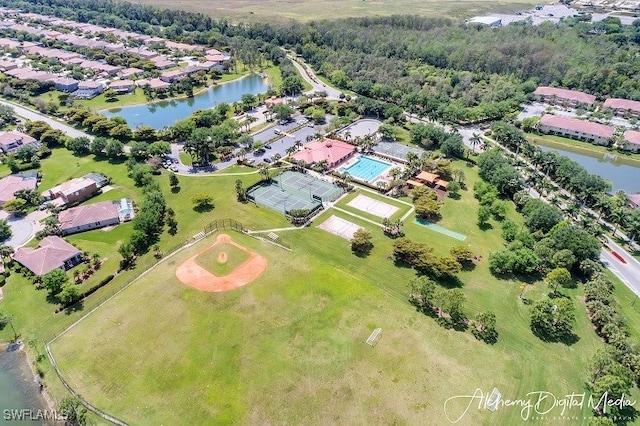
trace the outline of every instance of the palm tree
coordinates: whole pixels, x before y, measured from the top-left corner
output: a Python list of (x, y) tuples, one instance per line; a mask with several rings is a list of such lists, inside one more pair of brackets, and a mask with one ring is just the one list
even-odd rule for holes
[(285, 150), (286, 155), (290, 155), (296, 152), (297, 150), (296, 146), (294, 145), (289, 147)]
[(473, 132), (473, 133), (470, 139), (470, 143), (474, 153), (476, 152), (476, 147), (480, 145), (482, 142), (482, 140), (479, 133)]
[(14, 250), (11, 246), (5, 245), (1, 245), (0, 248), (0, 258), (5, 259), (5, 258), (9, 258), (14, 252)]
[(615, 237), (616, 231), (617, 233), (618, 228), (626, 222), (628, 216), (628, 212), (626, 208), (615, 208), (611, 213), (610, 217), (611, 219), (615, 224), (616, 225), (613, 232), (612, 236)]
[(266, 165), (264, 165), (260, 167), (259, 172), (263, 177), (263, 180), (268, 181), (270, 178), (269, 173), (270, 175), (270, 171), (268, 166)]

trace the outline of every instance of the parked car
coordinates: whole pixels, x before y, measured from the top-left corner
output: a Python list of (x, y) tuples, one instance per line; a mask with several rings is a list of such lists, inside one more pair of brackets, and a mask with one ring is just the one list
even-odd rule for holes
[(169, 168), (171, 171), (176, 172), (178, 171), (178, 169), (175, 165), (171, 165)]
[(271, 163), (272, 161), (272, 160), (268, 158), (264, 158), (263, 161), (266, 163)]
[(276, 135), (280, 135), (282, 132), (281, 130), (276, 128), (275, 130), (274, 128), (274, 132)]
[(271, 149), (273, 148), (269, 145), (265, 145), (265, 148), (267, 149)]

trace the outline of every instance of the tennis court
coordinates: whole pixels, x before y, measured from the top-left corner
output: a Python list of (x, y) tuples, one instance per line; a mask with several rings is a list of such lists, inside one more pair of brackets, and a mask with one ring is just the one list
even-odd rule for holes
[(277, 186), (286, 191), (297, 196), (302, 199), (309, 199), (316, 195), (322, 202), (327, 202), (332, 201), (339, 197), (342, 193), (342, 189), (330, 182), (325, 181), (306, 174), (290, 171), (286, 171), (273, 178)]
[(282, 213), (293, 210), (300, 209), (305, 209), (312, 210), (322, 204), (318, 199), (313, 199), (307, 195), (306, 197), (291, 193), (281, 188), (277, 185), (272, 184), (265, 186), (259, 186), (255, 188), (248, 193), (250, 199), (253, 199), (256, 203)]
[(394, 158), (405, 160), (407, 160), (407, 154), (411, 152), (419, 156), (420, 156), (426, 151), (422, 149), (405, 145), (397, 142), (381, 141), (372, 148), (374, 152)]
[(317, 227), (333, 234), (341, 237), (350, 241), (353, 237), (354, 233), (361, 227), (356, 224), (346, 220), (334, 215), (332, 215), (326, 220), (321, 224)]
[(399, 210), (399, 208), (363, 195), (358, 195), (357, 197), (350, 201), (347, 205), (355, 208), (359, 210), (364, 211), (379, 217), (384, 218), (390, 218), (393, 214)]

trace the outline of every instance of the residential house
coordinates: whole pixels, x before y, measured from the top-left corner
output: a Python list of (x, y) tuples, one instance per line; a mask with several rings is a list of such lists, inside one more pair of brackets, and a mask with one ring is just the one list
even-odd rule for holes
[(124, 199), (114, 200), (79, 206), (65, 210), (59, 213), (59, 218), (60, 228), (62, 235), (66, 235), (118, 224), (126, 220), (131, 220), (131, 211), (125, 211), (128, 207), (123, 210), (123, 206), (130, 206), (131, 202), (126, 198)]
[(7, 49), (7, 50), (12, 49), (17, 49), (21, 47), (21, 46), (20, 42), (13, 40), (5, 38), (0, 38), (0, 48)]
[(141, 69), (133, 67), (129, 68), (127, 68), (119, 72), (119, 77), (122, 79), (130, 79), (130, 78), (138, 75), (143, 73), (144, 71)]
[(110, 83), (109, 87), (113, 90), (120, 94), (132, 92), (135, 88), (135, 82), (131, 80), (115, 80)]
[(539, 100), (553, 105), (558, 104), (576, 108), (577, 107), (588, 107), (594, 104), (596, 97), (583, 92), (559, 88), (540, 86), (533, 93), (535, 98)]
[(43, 192), (43, 196), (48, 200), (53, 200), (54, 204), (63, 205), (68, 205), (86, 200), (95, 194), (98, 190), (98, 186), (94, 180), (86, 177), (72, 179)]
[(168, 89), (170, 87), (170, 83), (161, 80), (157, 78), (154, 78), (149, 80), (143, 81), (138, 81), (138, 85), (142, 87), (146, 85), (147, 86), (152, 89), (159, 91)]
[(640, 193), (637, 193), (633, 194), (628, 194), (627, 196), (628, 202), (627, 204), (629, 208), (640, 208)]
[(218, 66), (218, 62), (210, 61), (204, 61), (206, 62), (201, 62), (196, 65), (196, 66), (199, 70), (210, 71)]
[(19, 66), (15, 62), (7, 60), (0, 60), (0, 71), (2, 71), (2, 72), (11, 70), (16, 68)]
[(8, 201), (15, 199), (15, 192), (22, 190), (36, 190), (38, 182), (37, 176), (28, 175), (14, 174), (15, 175), (10, 175), (0, 179), (0, 206), (1, 206)]
[(637, 153), (640, 152), (640, 132), (631, 130), (627, 130), (624, 134), (624, 143), (622, 147), (623, 150), (629, 151)]
[(64, 92), (70, 93), (76, 91), (78, 87), (79, 82), (72, 78), (62, 77), (54, 80), (55, 89), (59, 91)]
[(18, 149), (23, 146), (33, 146), (34, 148), (38, 148), (39, 144), (37, 140), (27, 134), (21, 132), (15, 131), (11, 131), (0, 134), (0, 150), (5, 154), (16, 151)]
[(169, 83), (175, 82), (180, 80), (188, 75), (184, 70), (180, 69), (177, 70), (167, 71), (160, 74), (160, 80)]
[(640, 118), (640, 101), (636, 101), (624, 99), (614, 98), (610, 98), (604, 102), (603, 107), (612, 110), (617, 115), (622, 117), (635, 118)]
[(554, 134), (607, 146), (611, 144), (611, 139), (615, 132), (615, 128), (610, 126), (578, 119), (546, 114), (541, 117), (539, 130), (544, 133)]
[(159, 56), (159, 53), (154, 51), (149, 50), (143, 47), (139, 47), (141, 48), (136, 48), (127, 50), (127, 53), (137, 56), (143, 59), (147, 59), (150, 60)]
[(103, 92), (104, 88), (103, 84), (97, 81), (86, 81), (78, 83), (78, 88), (73, 94), (76, 98), (85, 99), (91, 99)]
[(326, 161), (329, 167), (334, 167), (341, 162), (353, 155), (357, 147), (342, 141), (333, 139), (325, 139), (308, 142), (301, 150), (292, 155), (295, 160), (302, 161), (308, 164), (312, 164)]
[(56, 269), (66, 270), (72, 268), (83, 260), (82, 252), (61, 238), (56, 236), (49, 236), (42, 239), (37, 248), (27, 247), (18, 248), (13, 255), (13, 259), (27, 268), (36, 275), (41, 276)]
[(157, 56), (159, 57), (152, 58), (151, 61), (157, 69), (164, 69), (176, 66), (176, 62), (168, 59), (166, 57), (162, 56)]

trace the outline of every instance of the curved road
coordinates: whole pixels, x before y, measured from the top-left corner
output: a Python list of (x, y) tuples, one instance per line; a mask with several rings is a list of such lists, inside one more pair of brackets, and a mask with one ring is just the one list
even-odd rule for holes
[(43, 121), (49, 124), (52, 128), (61, 130), (67, 135), (74, 138), (77, 137), (86, 137), (93, 140), (93, 136), (75, 128), (65, 124), (39, 112), (12, 102), (1, 99), (0, 104), (12, 107), (17, 115), (28, 120), (34, 121), (39, 120)]
[(330, 86), (324, 84), (316, 75), (309, 65), (300, 59), (289, 54), (286, 55), (288, 57), (299, 72), (304, 80), (312, 86), (312, 89), (304, 93), (306, 94), (310, 94), (323, 91), (327, 93), (327, 99), (339, 99), (342, 92)]

